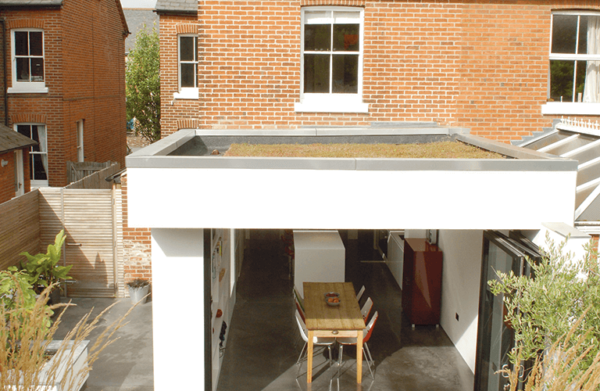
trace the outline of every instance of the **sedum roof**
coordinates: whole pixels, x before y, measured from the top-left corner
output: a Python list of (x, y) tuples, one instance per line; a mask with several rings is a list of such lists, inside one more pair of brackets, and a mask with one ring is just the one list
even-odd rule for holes
[(156, 7), (156, 12), (174, 12), (189, 13), (193, 13), (197, 12), (198, 8), (198, 0), (157, 0)]

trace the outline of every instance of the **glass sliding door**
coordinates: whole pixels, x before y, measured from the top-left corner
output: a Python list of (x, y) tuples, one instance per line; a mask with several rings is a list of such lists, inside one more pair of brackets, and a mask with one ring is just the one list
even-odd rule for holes
[(503, 301), (503, 295), (494, 296), (490, 290), (488, 280), (498, 279), (496, 271), (507, 273), (512, 272), (516, 275), (529, 275), (530, 269), (525, 256), (535, 260), (540, 257), (530, 241), (522, 242), (516, 233), (510, 238), (498, 232), (486, 231), (484, 235), (483, 258), (481, 282), (477, 353), (475, 376), (475, 391), (504, 391), (509, 379), (496, 372), (504, 368), (513, 368), (508, 359), (508, 354), (514, 346), (514, 331), (504, 320), (506, 311)]

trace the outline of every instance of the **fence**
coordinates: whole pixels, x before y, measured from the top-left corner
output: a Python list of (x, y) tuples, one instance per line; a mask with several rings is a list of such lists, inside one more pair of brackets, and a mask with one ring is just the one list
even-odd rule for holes
[[(67, 295), (75, 297), (112, 297), (124, 295), (123, 266), (121, 261), (123, 250), (121, 192), (113, 187), (105, 178), (119, 171), (119, 164), (114, 164), (65, 188), (40, 188), (0, 206), (0, 255), (9, 254), (14, 256), (0, 258), (8, 260), (2, 264), (2, 269), (19, 261), (19, 252), (26, 251), (36, 253), (53, 243), (57, 233), (64, 229), (67, 237), (63, 251), (63, 263), (73, 265), (70, 274), (78, 283), (67, 286)], [(96, 186), (105, 188), (88, 188)]]
[(92, 162), (67, 162), (67, 174), (68, 182), (71, 183), (79, 181), (97, 172), (116, 164), (109, 161), (104, 163)]

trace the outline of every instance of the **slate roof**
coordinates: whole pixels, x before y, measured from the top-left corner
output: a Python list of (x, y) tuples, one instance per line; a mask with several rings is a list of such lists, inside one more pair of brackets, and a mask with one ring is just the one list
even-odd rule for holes
[(157, 0), (156, 7), (156, 12), (159, 13), (163, 12), (172, 13), (196, 13), (198, 9), (198, 0)]
[(11, 129), (3, 124), (0, 124), (0, 153), (4, 153), (10, 151), (27, 147), (38, 144), (37, 142)]
[(63, 4), (63, 0), (0, 0), (0, 6), (60, 6)]
[(137, 10), (125, 9), (123, 10), (128, 27), (131, 33), (125, 40), (125, 53), (128, 54), (135, 45), (136, 37), (137, 32), (145, 25), (148, 32), (152, 31), (152, 28), (155, 27), (158, 33), (159, 29), (159, 19), (157, 14), (152, 10)]

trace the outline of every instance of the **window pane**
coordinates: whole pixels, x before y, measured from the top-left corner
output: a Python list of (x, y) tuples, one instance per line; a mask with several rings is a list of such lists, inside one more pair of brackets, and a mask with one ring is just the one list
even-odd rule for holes
[(195, 37), (180, 37), (180, 61), (195, 61)]
[(38, 129), (37, 125), (32, 125), (31, 128), (31, 134), (30, 138), (38, 142), (38, 144), (32, 147), (32, 151), (37, 152), (41, 151), (40, 144), (39, 146), (40, 141), (39, 136)]
[(305, 14), (305, 24), (327, 24), (332, 22), (332, 16), (331, 11), (306, 11)]
[(195, 88), (195, 78), (196, 64), (186, 63), (181, 64), (181, 87), (190, 87)]
[(29, 69), (29, 65), (30, 61), (29, 58), (17, 58), (16, 61), (16, 65), (17, 67), (16, 72), (17, 80), (20, 81), (29, 81), (30, 72)]
[(32, 179), (39, 180), (47, 180), (47, 176), (42, 161), (42, 156), (39, 154), (34, 154), (32, 155), (33, 159)]
[(329, 93), (329, 79), (330, 55), (304, 54), (304, 93)]
[(565, 102), (571, 102), (573, 99), (573, 85), (575, 61), (554, 60), (550, 62), (551, 74), (551, 78), (550, 82), (551, 86), (551, 99), (558, 102), (564, 101)]
[(43, 61), (45, 61), (41, 58), (31, 58), (31, 81), (34, 82), (43, 82), (44, 80), (44, 74)]
[(358, 12), (343, 12), (337, 11), (335, 12), (334, 13), (334, 23), (339, 24), (350, 24), (348, 23), (356, 24), (360, 23), (360, 13)]
[(27, 137), (31, 138), (30, 127), (29, 125), (17, 125), (17, 132)]
[(331, 25), (305, 25), (304, 50), (307, 51), (323, 51), (330, 50), (331, 46)]
[(359, 51), (359, 41), (360, 25), (356, 24), (337, 24), (332, 28), (334, 28), (333, 37), (333, 51)]
[(43, 55), (43, 37), (42, 32), (31, 32), (29, 33), (30, 41), (30, 55), (41, 56)]
[(577, 27), (578, 15), (554, 15), (553, 18), (552, 43), (552, 53), (575, 53), (577, 32)]
[(358, 55), (333, 55), (333, 80), (332, 93), (358, 93)]
[(27, 55), (29, 54), (28, 49), (28, 32), (21, 32), (17, 31), (16, 33), (15, 31), (15, 54), (18, 55)]

